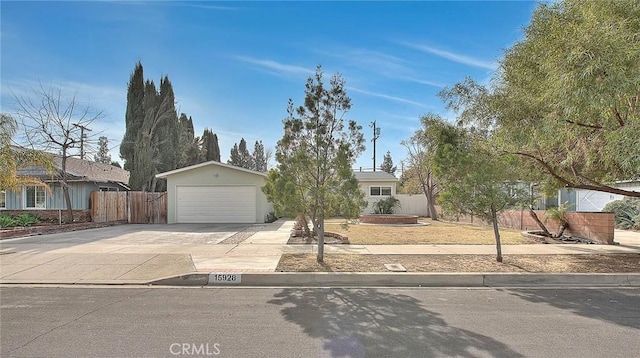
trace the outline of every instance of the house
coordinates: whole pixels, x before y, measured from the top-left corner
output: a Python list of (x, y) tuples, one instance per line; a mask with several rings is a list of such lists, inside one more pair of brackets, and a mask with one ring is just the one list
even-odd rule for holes
[[(621, 200), (625, 197), (623, 195), (584, 189), (576, 189), (564, 188), (559, 190), (558, 201), (558, 205), (567, 201), (569, 205), (569, 211), (586, 212), (601, 212), (607, 204), (613, 201)], [(619, 181), (610, 186), (628, 191), (633, 191), (640, 192), (640, 180), (628, 180), (624, 181)]]
[(181, 223), (264, 223), (267, 216), (272, 210), (272, 206), (260, 188), (267, 182), (267, 174), (229, 165), (214, 161), (210, 161), (155, 175), (159, 178), (165, 178), (167, 182), (167, 220), (168, 224)]
[[(607, 204), (613, 201), (622, 200), (625, 196), (618, 194), (614, 194), (606, 192), (592, 190), (571, 188), (567, 187), (558, 190), (557, 196), (545, 198), (539, 198), (536, 209), (547, 209), (551, 207), (556, 207), (566, 202), (568, 205), (568, 211), (585, 212), (601, 212)], [(628, 191), (633, 191), (640, 192), (640, 179), (633, 180), (617, 181), (610, 186)]]
[[(13, 211), (40, 211), (36, 214), (41, 217), (49, 216), (45, 211), (52, 210), (56, 212), (66, 209), (66, 205), (61, 184), (62, 170), (62, 157), (58, 155), (53, 155), (52, 162), (54, 169), (54, 173), (48, 173), (43, 166), (31, 166), (18, 169), (17, 174), (21, 176), (27, 176), (36, 178), (47, 184), (50, 190), (40, 185), (25, 185), (18, 189), (0, 191), (0, 210)], [(90, 193), (94, 191), (113, 191), (130, 190), (127, 185), (129, 178), (129, 172), (116, 166), (68, 157), (66, 163), (66, 169), (70, 191), (71, 205), (73, 210), (86, 210), (90, 208)]]
[(398, 180), (394, 175), (383, 171), (367, 172), (356, 171), (354, 174), (365, 194), (365, 199), (367, 202), (367, 206), (364, 212), (367, 213), (372, 213), (374, 203), (380, 200), (392, 196), (396, 196), (396, 188)]

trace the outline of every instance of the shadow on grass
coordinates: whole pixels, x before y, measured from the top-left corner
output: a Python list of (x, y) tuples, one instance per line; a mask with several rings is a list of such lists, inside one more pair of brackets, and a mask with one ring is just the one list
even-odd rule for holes
[(616, 289), (573, 289), (569, 290), (563, 289), (506, 289), (502, 290), (518, 297), (534, 303), (545, 303), (557, 308), (570, 311), (573, 313), (581, 316), (613, 323), (618, 325), (640, 329), (640, 294), (638, 290)]
[(281, 313), (287, 321), (297, 324), (311, 337), (321, 338), (324, 342), (323, 348), (333, 357), (418, 357), (441, 356), (472, 357), (483, 356), (520, 357), (523, 356), (493, 338), (463, 329), (450, 326), (436, 313), (426, 309), (419, 300), (406, 295), (385, 293), (374, 289), (284, 289), (268, 302), (283, 307)]

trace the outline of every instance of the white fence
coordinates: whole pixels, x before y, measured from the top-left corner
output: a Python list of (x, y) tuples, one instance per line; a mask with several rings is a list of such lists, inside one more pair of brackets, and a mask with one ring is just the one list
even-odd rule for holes
[(399, 194), (394, 197), (400, 200), (400, 208), (395, 209), (395, 213), (400, 214), (412, 215), (425, 216), (427, 215), (427, 204), (426, 197), (422, 194), (416, 194), (412, 195), (404, 194)]

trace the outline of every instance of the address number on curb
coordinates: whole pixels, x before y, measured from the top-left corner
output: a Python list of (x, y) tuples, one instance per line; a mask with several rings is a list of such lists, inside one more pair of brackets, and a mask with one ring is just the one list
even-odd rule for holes
[(209, 284), (237, 284), (241, 283), (241, 273), (210, 273), (209, 278)]

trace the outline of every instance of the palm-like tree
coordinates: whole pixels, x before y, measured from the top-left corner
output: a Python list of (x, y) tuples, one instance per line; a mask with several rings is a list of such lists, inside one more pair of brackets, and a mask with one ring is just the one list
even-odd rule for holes
[(28, 165), (40, 165), (46, 168), (49, 173), (53, 171), (52, 157), (47, 153), (30, 149), (12, 146), (12, 139), (18, 129), (18, 125), (14, 118), (6, 114), (0, 114), (0, 164), (0, 190), (12, 189), (16, 189), (23, 185), (39, 185), (44, 187), (49, 191), (49, 187), (39, 179), (31, 177), (17, 175), (17, 170)]

